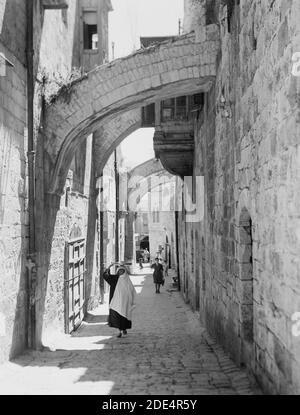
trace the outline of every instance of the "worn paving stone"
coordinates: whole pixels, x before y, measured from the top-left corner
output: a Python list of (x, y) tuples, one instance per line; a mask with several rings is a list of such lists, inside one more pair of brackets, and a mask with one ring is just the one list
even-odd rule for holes
[(155, 294), (151, 275), (132, 275), (132, 281), (137, 287), (138, 301), (133, 320), (133, 327), (127, 336), (120, 339), (116, 338), (116, 331), (106, 325), (107, 304), (101, 306), (94, 312), (90, 314), (78, 331), (71, 336), (61, 336), (51, 348), (55, 351), (29, 352), (12, 362), (0, 367), (0, 394), (89, 394), (114, 395), (118, 394), (173, 395), (185, 394), (189, 395), (260, 394), (258, 388), (250, 382), (246, 373), (239, 369), (209, 337), (179, 293), (171, 290), (168, 282), (159, 295)]

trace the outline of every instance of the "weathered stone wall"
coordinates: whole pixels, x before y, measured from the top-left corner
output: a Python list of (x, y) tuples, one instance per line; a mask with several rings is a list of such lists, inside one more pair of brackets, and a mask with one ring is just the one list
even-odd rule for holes
[[(44, 317), (44, 341), (47, 341), (58, 332), (64, 333), (64, 304), (65, 286), (64, 288), (65, 272), (65, 247), (69, 240), (81, 237), (85, 238), (86, 244), (86, 262), (88, 259), (88, 255), (93, 255), (94, 250), (94, 246), (88, 246), (88, 234), (89, 220), (94, 220), (94, 226), (96, 226), (96, 218), (91, 217), (89, 196), (95, 190), (90, 187), (91, 180), (92, 152), (92, 137), (89, 137), (87, 143), (84, 143), (84, 159), (80, 158), (78, 164), (70, 171), (68, 181), (67, 179), (65, 193), (61, 199), (60, 208), (57, 214), (56, 223), (53, 236), (48, 278), (48, 284)], [(93, 275), (86, 275), (86, 287), (93, 285)], [(92, 292), (86, 289), (92, 298), (98, 292)], [(87, 297), (85, 301), (89, 302), (91, 298)]]
[(26, 39), (26, 5), (24, 1), (20, 0), (2, 0), (0, 4), (0, 39), (1, 45), (4, 45), (9, 52), (20, 62), (25, 66), (26, 60), (26, 50), (24, 46)]
[[(0, 105), (0, 178), (0, 242), (1, 274), (0, 291), (1, 295), (0, 316), (0, 362), (6, 360), (9, 356), (13, 357), (24, 349), (26, 345), (27, 292), (25, 263), (28, 250), (28, 228), (26, 170), (27, 166), (26, 113), (26, 91), (27, 87), (26, 68), (26, 1), (8, 0), (0, 3), (0, 39), (1, 51), (15, 66), (6, 68), (6, 76), (0, 77), (1, 100)], [(34, 52), (35, 98), (34, 107), (35, 137), (37, 141), (43, 108), (43, 94), (47, 97), (63, 85), (71, 77), (72, 67), (80, 65), (80, 39), (78, 1), (70, 1), (67, 10), (44, 10), (41, 1), (34, 1)], [(74, 225), (79, 224), (83, 234), (87, 235), (88, 226), (93, 227), (87, 219), (89, 213), (95, 215), (94, 201), (89, 198), (94, 193), (90, 192), (91, 152), (84, 143), (76, 154), (71, 167), (75, 192), (69, 194), (67, 208), (65, 204), (65, 194), (61, 200), (61, 208), (58, 212), (54, 233), (50, 263), (42, 264), (49, 269), (48, 291), (45, 309), (45, 328), (51, 330), (58, 327), (61, 332), (63, 326), (63, 305), (64, 245)], [(91, 295), (97, 295), (97, 286), (92, 264), (94, 255), (93, 237), (89, 236), (87, 258), (89, 263), (88, 268), (93, 274), (86, 288)], [(39, 158), (38, 164), (42, 169), (43, 161)], [(38, 174), (43, 174), (39, 168)], [(96, 216), (91, 219), (96, 221)]]
[(78, 16), (77, 1), (68, 1), (68, 9), (60, 10), (44, 10), (42, 7), (42, 2), (35, 2), (34, 17), (34, 30), (35, 52), (35, 67), (38, 72), (41, 72), (49, 77), (49, 80), (56, 79), (60, 77), (64, 78), (69, 75), (74, 65), (73, 62), (78, 60), (79, 50), (74, 47), (77, 43), (77, 39), (79, 31), (77, 16)]
[(184, 31), (187, 33), (196, 30), (200, 27), (204, 27), (202, 26), (205, 25), (206, 4), (206, 0), (184, 0), (184, 23), (183, 21)]
[(27, 247), (28, 228), (27, 209), (27, 194), (26, 179), (27, 173), (26, 154), (27, 150), (26, 129), (26, 82), (27, 72), (25, 66), (25, 35), (26, 31), (25, 2), (10, 0), (0, 2), (0, 51), (13, 63), (14, 68), (4, 64), (1, 57), (0, 96), (0, 362), (4, 361), (18, 353), (26, 346), (26, 270), (25, 266)]
[[(233, 12), (230, 27), (225, 18), (221, 23), (221, 51), (216, 86), (206, 97), (204, 120), (199, 120), (196, 130), (196, 171), (205, 175), (205, 218), (200, 224), (185, 226), (199, 232), (197, 254), (200, 258), (199, 265), (200, 309), (202, 318), (209, 329), (230, 352), (235, 360), (248, 366), (266, 390), (272, 393), (300, 393), (300, 360), (299, 337), (292, 336), (292, 316), (300, 308), (299, 265), (299, 211), (300, 196), (299, 158), (300, 146), (299, 107), (300, 78), (292, 75), (292, 55), (300, 49), (300, 5), (298, 1), (252, 2), (244, 0)], [(181, 265), (182, 282), (185, 275), (191, 275), (191, 242), (188, 234), (186, 251), (181, 241), (181, 256), (186, 253), (185, 271)], [(220, 22), (226, 11), (220, 8)], [(188, 288), (193, 282), (192, 275), (188, 282)]]
[[(65, 185), (64, 193), (60, 200), (60, 206), (56, 216), (49, 263), (40, 264), (49, 270), (47, 282), (47, 292), (44, 308), (37, 305), (37, 313), (43, 313), (43, 338), (46, 343), (58, 332), (64, 332), (64, 299), (65, 245), (73, 236), (73, 230), (77, 229), (76, 236), (80, 235), (85, 238), (86, 246), (86, 262), (85, 291), (86, 297), (85, 312), (97, 306), (100, 300), (99, 281), (99, 269), (96, 252), (98, 239), (97, 228), (96, 160), (94, 143), (90, 135), (87, 140), (82, 140), (76, 150), (70, 166), (69, 177)], [(83, 59), (81, 8), (93, 6), (98, 10), (99, 30), (104, 31), (101, 22), (103, 11), (95, 2), (83, 1), (71, 1), (67, 10), (47, 10), (42, 12), (37, 5), (36, 12), (35, 39), (39, 47), (39, 56), (36, 55), (37, 80), (35, 94), (35, 120), (37, 130), (43, 113), (43, 93), (46, 100), (71, 79), (78, 77), (80, 73), (91, 69), (91, 65)], [(102, 50), (94, 56), (94, 64), (102, 64), (103, 58)], [(40, 292), (37, 295), (40, 302)], [(42, 20), (37, 20), (40, 15)]]

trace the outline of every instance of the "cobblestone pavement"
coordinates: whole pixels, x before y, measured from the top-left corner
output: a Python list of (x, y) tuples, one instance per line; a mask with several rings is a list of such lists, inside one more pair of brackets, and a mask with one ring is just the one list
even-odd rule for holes
[(119, 394), (174, 395), (187, 394), (191, 395), (224, 394), (260, 394), (259, 390), (249, 379), (246, 374), (235, 365), (199, 324), (196, 317), (177, 291), (172, 290), (170, 276), (160, 294), (155, 294), (151, 275), (132, 275), (138, 294), (138, 305), (134, 313), (133, 328), (126, 337), (120, 339), (116, 338), (117, 331), (106, 325), (107, 313), (107, 303), (93, 312), (73, 336), (63, 336), (56, 340), (56, 350), (39, 352), (29, 352), (17, 359), (0, 367), (0, 394), (91, 394), (110, 395)]

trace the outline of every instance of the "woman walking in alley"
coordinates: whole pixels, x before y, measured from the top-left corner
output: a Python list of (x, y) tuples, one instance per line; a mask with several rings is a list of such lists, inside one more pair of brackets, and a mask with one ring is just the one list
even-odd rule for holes
[(108, 322), (109, 326), (119, 329), (119, 333), (117, 337), (121, 339), (122, 334), (127, 335), (127, 329), (131, 329), (132, 325), (132, 312), (136, 303), (136, 291), (130, 279), (128, 270), (125, 265), (121, 265), (118, 267), (117, 274), (113, 276), (110, 272), (110, 268), (115, 264), (112, 264), (104, 273), (103, 277), (110, 286), (109, 314), (109, 318)]
[(155, 259), (155, 263), (151, 265), (151, 269), (152, 267), (154, 269), (153, 276), (153, 281), (156, 287), (156, 293), (160, 293), (160, 286), (164, 284), (164, 277), (163, 272), (164, 272), (162, 264), (159, 263), (159, 259), (157, 256)]

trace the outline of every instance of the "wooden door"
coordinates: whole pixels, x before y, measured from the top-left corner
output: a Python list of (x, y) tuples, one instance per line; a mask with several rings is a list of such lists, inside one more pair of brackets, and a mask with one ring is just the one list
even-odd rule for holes
[(81, 324), (84, 317), (85, 289), (86, 260), (85, 253), (85, 238), (78, 238), (80, 239), (73, 240), (66, 243), (65, 252), (65, 327), (65, 332), (69, 334), (76, 330)]

